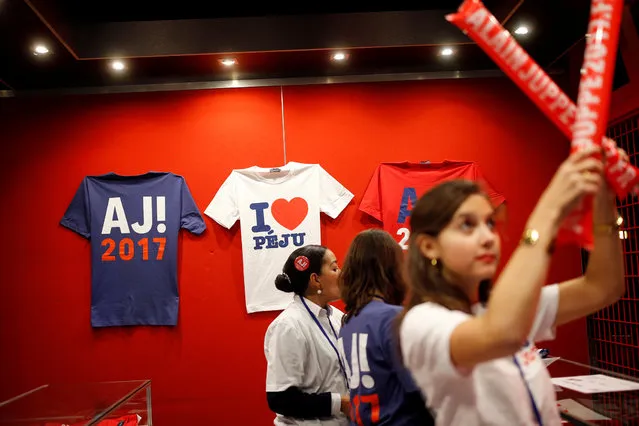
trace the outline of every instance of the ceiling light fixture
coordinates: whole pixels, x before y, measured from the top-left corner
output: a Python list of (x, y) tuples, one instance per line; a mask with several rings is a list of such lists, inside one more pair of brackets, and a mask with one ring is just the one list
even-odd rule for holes
[(517, 27), (514, 32), (516, 34), (521, 35), (525, 35), (529, 33), (529, 31), (528, 27), (522, 25), (522, 26)]
[(41, 44), (37, 44), (33, 49), (33, 54), (37, 56), (45, 55), (49, 53), (50, 52), (48, 48), (45, 45)]
[(116, 71), (122, 71), (126, 68), (124, 63), (122, 61), (118, 60), (115, 60), (111, 62), (111, 68)]
[(445, 56), (449, 56), (453, 55), (454, 52), (452, 48), (446, 47), (447, 48), (443, 48), (440, 52), (440, 55)]
[(339, 62), (345, 61), (349, 56), (347, 53), (343, 52), (336, 52), (331, 55), (331, 60)]
[(237, 60), (234, 58), (224, 58), (226, 59), (221, 59), (220, 62), (223, 65), (229, 67), (234, 65), (237, 64)]

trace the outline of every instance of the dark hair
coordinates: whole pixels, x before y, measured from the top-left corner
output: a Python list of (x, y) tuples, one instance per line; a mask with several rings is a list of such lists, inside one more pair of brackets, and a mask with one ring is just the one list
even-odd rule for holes
[[(411, 234), (409, 247), (408, 270), (410, 286), (409, 290), (410, 294), (406, 310), (426, 301), (432, 301), (450, 309), (459, 310), (471, 313), (471, 301), (462, 289), (448, 282), (441, 273), (441, 260), (434, 267), (429, 259), (425, 258), (417, 243), (417, 238), (424, 234), (435, 237), (449, 224), (457, 210), (471, 195), (484, 194), (477, 183), (467, 180), (458, 179), (445, 182), (433, 188), (420, 198), (411, 212), (410, 221)], [(490, 280), (480, 283), (479, 300), (483, 303), (487, 302), (490, 285)]]
[[(275, 279), (275, 285), (278, 290), (289, 293), (292, 292), (299, 295), (304, 295), (307, 290), (310, 277), (313, 273), (320, 275), (327, 248), (319, 245), (307, 245), (294, 250), (289, 256), (283, 267), (283, 273), (278, 275)], [(309, 265), (305, 270), (298, 270), (295, 264), (295, 260), (300, 256), (307, 257)]]
[(406, 286), (403, 268), (403, 251), (399, 245), (388, 232), (377, 229), (371, 229), (360, 232), (354, 239), (348, 250), (338, 281), (341, 292), (341, 297), (345, 305), (344, 323), (348, 322), (352, 317), (358, 314), (365, 305), (369, 303), (376, 294), (381, 295), (387, 303), (399, 305), (403, 302)]

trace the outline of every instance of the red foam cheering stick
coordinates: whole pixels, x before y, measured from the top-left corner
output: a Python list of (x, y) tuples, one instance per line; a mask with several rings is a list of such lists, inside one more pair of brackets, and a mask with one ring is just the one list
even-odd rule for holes
[[(623, 0), (593, 0), (591, 4), (591, 11), (584, 58), (581, 73), (575, 122), (572, 128), (571, 152), (595, 146), (602, 146), (609, 115), (610, 100), (623, 3)], [(592, 198), (589, 197), (568, 217), (558, 236), (558, 241), (578, 243), (588, 249), (592, 248)]]
[[(530, 56), (526, 53), (512, 36), (484, 6), (480, 0), (466, 0), (455, 14), (446, 15), (446, 19), (457, 26), (481, 47), (514, 82), (568, 138), (572, 139), (572, 126), (574, 125), (577, 107)], [(615, 142), (607, 138), (603, 138), (602, 145), (606, 154), (606, 178), (620, 198), (624, 198), (639, 185), (639, 170), (620, 157), (617, 151)], [(613, 8), (614, 13), (610, 20), (605, 20), (611, 24), (606, 30), (608, 35), (617, 37), (621, 13), (621, 6)], [(615, 48), (606, 52), (612, 55), (613, 64), (617, 44), (605, 43)], [(621, 0), (615, 2), (602, 2), (606, 4), (622, 3)], [(608, 42), (613, 41), (608, 37)]]
[[(579, 107), (575, 106), (543, 70), (524, 50), (512, 36), (484, 6), (480, 0), (465, 0), (456, 13), (445, 16), (447, 20), (453, 23), (478, 44), (530, 99), (572, 140), (571, 151), (594, 144), (602, 146), (606, 155), (606, 178), (618, 196), (623, 198), (639, 184), (639, 170), (619, 156), (615, 142), (604, 137), (608, 116), (610, 97), (622, 10), (623, 0), (593, 0), (588, 31), (588, 38), (578, 98)], [(559, 242), (576, 242), (588, 249), (592, 244), (589, 202), (581, 209), (568, 219), (559, 237)]]

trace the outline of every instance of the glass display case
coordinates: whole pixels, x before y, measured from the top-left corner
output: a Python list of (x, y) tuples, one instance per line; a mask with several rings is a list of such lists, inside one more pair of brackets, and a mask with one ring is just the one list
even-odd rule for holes
[[(603, 386), (580, 385), (574, 389), (556, 384), (562, 381), (555, 380), (556, 395), (562, 417), (574, 425), (610, 425), (639, 425), (639, 379), (564, 359), (558, 358), (555, 362), (549, 363), (548, 368), (551, 378), (577, 378), (578, 382), (588, 384), (580, 378), (587, 376), (595, 380), (595, 384), (604, 383), (601, 378), (608, 378), (621, 379), (625, 384), (625, 390), (605, 390)], [(575, 390), (581, 387), (581, 391)]]
[(31, 390), (8, 400), (0, 403), (0, 426), (83, 426), (88, 425), (111, 426), (152, 426), (151, 380), (140, 380), (138, 381), (124, 381), (66, 384), (47, 384)]

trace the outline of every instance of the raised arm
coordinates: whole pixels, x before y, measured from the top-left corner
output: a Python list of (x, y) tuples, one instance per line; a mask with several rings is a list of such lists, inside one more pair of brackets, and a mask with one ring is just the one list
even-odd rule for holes
[(559, 284), (559, 303), (555, 325), (560, 325), (591, 314), (600, 310), (616, 302), (625, 293), (624, 267), (622, 247), (618, 232), (617, 215), (615, 204), (615, 194), (606, 184), (595, 198), (593, 214), (594, 234), (594, 247), (590, 256), (587, 269), (584, 276)]
[(545, 281), (550, 260), (549, 247), (555, 237), (559, 227), (565, 217), (585, 195), (598, 193), (601, 183), (601, 162), (589, 157), (593, 151), (583, 151), (571, 155), (561, 166), (544, 192), (526, 225), (525, 237), (508, 262), (494, 286), (485, 315), (467, 320), (456, 327), (450, 335), (450, 349), (451, 361), (458, 367), (470, 368), (479, 363), (515, 353), (528, 338), (536, 313), (540, 296), (541, 288)]

